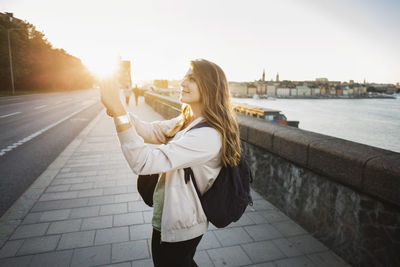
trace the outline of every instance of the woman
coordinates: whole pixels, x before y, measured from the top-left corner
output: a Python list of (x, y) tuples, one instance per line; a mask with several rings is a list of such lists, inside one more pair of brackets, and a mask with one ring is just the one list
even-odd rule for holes
[[(238, 126), (231, 108), (227, 80), (224, 73), (220, 67), (209, 61), (201, 59), (191, 61), (191, 65), (182, 82), (180, 100), (182, 104), (182, 114), (175, 119), (150, 123), (142, 121), (133, 115), (129, 116), (120, 101), (117, 90), (103, 85), (102, 92), (102, 101), (107, 109), (107, 113), (113, 116), (124, 156), (135, 174), (147, 174), (162, 173), (158, 181), (153, 197), (154, 207), (152, 223), (153, 227), (152, 240), (152, 251), (154, 266), (197, 266), (193, 259), (197, 246), (208, 227), (208, 222), (192, 182), (185, 183), (183, 168), (191, 167), (199, 190), (202, 195), (210, 188), (223, 165), (236, 165), (240, 159), (240, 143)], [(205, 120), (210, 127), (198, 128), (188, 131), (193, 126)], [(159, 144), (151, 147), (146, 143)]]

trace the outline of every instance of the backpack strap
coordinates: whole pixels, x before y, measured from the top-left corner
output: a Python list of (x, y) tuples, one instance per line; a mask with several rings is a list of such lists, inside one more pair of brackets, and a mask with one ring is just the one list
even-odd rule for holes
[(185, 183), (186, 183), (190, 180), (192, 180), (193, 183), (197, 194), (200, 199), (200, 197), (201, 195), (196, 182), (194, 176), (194, 174), (191, 168), (189, 167), (185, 168), (184, 169), (185, 179)]
[[(190, 180), (192, 180), (198, 196), (200, 197), (201, 195), (194, 177), (194, 174), (191, 168), (190, 167), (184, 168), (185, 180), (186, 185)], [(195, 125), (189, 129), (188, 130), (187, 132), (194, 129), (205, 127), (210, 127), (206, 120)]]
[(202, 121), (204, 122), (201, 122), (195, 125), (189, 129), (188, 128), (187, 132), (194, 129), (199, 128), (206, 127), (210, 127), (208, 123), (206, 121)]

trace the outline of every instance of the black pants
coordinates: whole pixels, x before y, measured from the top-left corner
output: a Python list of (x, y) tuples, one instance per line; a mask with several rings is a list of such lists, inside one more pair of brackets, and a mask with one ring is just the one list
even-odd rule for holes
[(161, 242), (161, 234), (157, 229), (153, 229), (151, 244), (151, 246), (153, 261), (155, 267), (198, 267), (193, 258), (195, 254), (198, 245), (202, 237), (202, 236), (189, 240), (180, 242), (168, 243), (170, 242)]

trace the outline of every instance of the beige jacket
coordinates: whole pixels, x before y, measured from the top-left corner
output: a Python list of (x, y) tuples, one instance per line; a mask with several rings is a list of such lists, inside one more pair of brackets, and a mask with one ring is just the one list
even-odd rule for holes
[[(175, 126), (178, 118), (164, 121), (158, 121), (150, 123), (142, 121), (130, 113), (134, 126), (129, 129), (118, 134), (123, 153), (132, 170), (136, 174), (143, 174), (166, 173), (165, 193), (161, 229), (161, 240), (167, 242), (177, 242), (192, 239), (205, 233), (208, 228), (208, 222), (192, 182), (185, 183), (183, 168), (191, 167), (195, 176), (198, 187), (202, 194), (211, 187), (222, 166), (220, 154), (221, 146), (221, 138), (219, 132), (210, 127), (202, 127), (186, 132), (192, 127), (205, 119), (199, 117), (183, 130), (178, 132), (166, 145), (167, 140), (164, 134), (168, 132)], [(156, 146), (145, 143), (157, 144)]]

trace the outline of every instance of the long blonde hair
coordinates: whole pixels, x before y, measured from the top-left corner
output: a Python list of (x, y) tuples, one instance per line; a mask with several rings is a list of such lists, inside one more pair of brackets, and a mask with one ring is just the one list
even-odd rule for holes
[[(203, 59), (191, 60), (191, 67), (193, 71), (193, 76), (199, 89), (203, 108), (203, 116), (209, 125), (215, 129), (220, 133), (222, 141), (221, 158), (224, 166), (228, 165), (233, 166), (239, 163), (241, 152), (239, 128), (235, 118), (234, 112), (230, 102), (230, 96), (227, 79), (222, 69), (214, 63)], [(180, 130), (185, 127), (192, 121), (192, 111), (189, 105), (182, 104), (182, 111), (181, 118), (176, 125), (167, 136), (171, 138)]]

